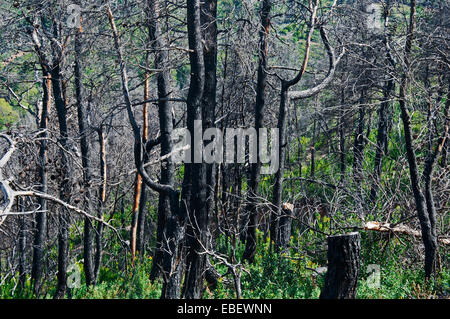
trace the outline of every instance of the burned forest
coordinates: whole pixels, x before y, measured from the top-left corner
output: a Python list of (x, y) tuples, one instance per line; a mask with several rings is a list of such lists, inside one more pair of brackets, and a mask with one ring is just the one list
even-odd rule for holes
[(450, 131), (450, 1), (441, 0), (0, 0), (0, 299), (431, 299), (450, 299), (449, 231), (450, 217)]

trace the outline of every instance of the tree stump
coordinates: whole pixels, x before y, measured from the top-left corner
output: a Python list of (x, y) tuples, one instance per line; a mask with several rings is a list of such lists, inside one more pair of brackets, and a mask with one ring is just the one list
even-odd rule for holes
[(319, 299), (354, 299), (356, 296), (356, 289), (360, 266), (360, 235), (357, 231), (352, 233), (328, 237), (328, 270), (326, 274), (324, 286)]
[(284, 203), (282, 206), (282, 210), (281, 211), (282, 215), (280, 216), (277, 235), (278, 235), (278, 244), (280, 249), (285, 250), (289, 248), (291, 232), (292, 222), (293, 209), (293, 205), (288, 203)]

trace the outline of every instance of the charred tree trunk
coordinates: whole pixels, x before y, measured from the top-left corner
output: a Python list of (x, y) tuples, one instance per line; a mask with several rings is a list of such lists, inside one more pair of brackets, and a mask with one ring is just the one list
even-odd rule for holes
[(410, 5), (410, 13), (409, 30), (405, 46), (405, 61), (406, 69), (401, 81), (400, 88), (400, 98), (399, 103), (401, 112), (401, 116), (404, 128), (405, 144), (409, 167), (411, 184), (415, 201), (422, 234), (422, 238), (425, 248), (425, 277), (429, 278), (434, 271), (435, 261), (437, 246), (437, 239), (433, 230), (433, 224), (427, 211), (424, 196), (420, 188), (419, 174), (416, 156), (414, 151), (410, 115), (407, 106), (407, 90), (408, 74), (410, 66), (410, 56), (412, 49), (412, 45), (415, 23), (416, 1), (411, 0)]
[[(148, 4), (149, 24), (148, 22), (149, 35), (149, 39), (155, 52), (155, 58), (154, 65), (155, 69), (162, 69), (163, 71), (158, 73), (157, 77), (158, 99), (158, 107), (159, 121), (161, 133), (161, 157), (172, 151), (172, 141), (171, 136), (173, 129), (173, 120), (171, 104), (167, 100), (171, 92), (169, 61), (169, 56), (168, 51), (164, 49), (167, 45), (162, 35), (159, 19), (159, 9), (158, 0), (150, 0)], [(167, 249), (166, 245), (168, 221), (175, 213), (170, 194), (160, 193), (159, 195), (156, 245), (150, 277), (152, 281), (159, 275), (160, 270), (164, 263), (162, 258), (171, 258), (171, 256), (163, 253)], [(175, 177), (174, 174), (175, 168), (172, 160), (169, 158), (161, 163), (161, 184), (173, 185)], [(166, 274), (170, 274), (170, 269), (163, 269)], [(169, 260), (166, 265), (173, 264)]]
[[(39, 127), (42, 132), (40, 135), (39, 158), (39, 176), (40, 184), (39, 191), (46, 194), (48, 189), (47, 182), (47, 171), (46, 167), (47, 161), (47, 143), (46, 139), (48, 135), (47, 131), (48, 117), (51, 104), (51, 76), (48, 72), (46, 67), (43, 65), (43, 78), (42, 82), (43, 90), (43, 95), (42, 108), (40, 116), (40, 123)], [(39, 204), (41, 212), (36, 213), (36, 231), (35, 231), (33, 247), (34, 247), (33, 255), (32, 272), (31, 277), (34, 284), (34, 293), (37, 297), (40, 291), (43, 268), (44, 246), (46, 236), (47, 224), (47, 216), (45, 211), (47, 210), (47, 201), (43, 198), (39, 196)]]
[[(54, 59), (51, 71), (52, 79), (52, 85), (59, 126), (59, 131), (60, 135), (59, 140), (62, 148), (68, 150), (68, 137), (67, 114), (66, 103), (64, 96), (61, 69), (61, 62), (62, 54), (54, 43), (53, 48)], [(61, 206), (59, 214), (58, 252), (58, 280), (55, 298), (63, 298), (66, 292), (67, 286), (68, 249), (69, 242), (67, 209)], [(60, 192), (59, 196), (62, 201), (69, 203), (71, 195), (71, 161), (68, 155), (65, 151), (61, 150), (60, 153)], [(53, 37), (58, 38), (58, 24), (54, 23)]]
[[(428, 215), (429, 216), (431, 237), (433, 241), (436, 241), (436, 250), (435, 254), (437, 254), (437, 226), (436, 222), (437, 216), (432, 187), (433, 171), (435, 163), (441, 152), (448, 138), (449, 129), (450, 87), (447, 94), (447, 98), (444, 111), (444, 131), (441, 137), (438, 138), (437, 145), (433, 146), (431, 136), (433, 135), (432, 130), (436, 123), (429, 128), (430, 140), (430, 144), (423, 173), (425, 201)], [(427, 266), (433, 271), (435, 270), (435, 265), (433, 264)]]
[(131, 262), (133, 266), (135, 258), (136, 250), (136, 245), (137, 227), (138, 215), (140, 203), (141, 191), (142, 182), (142, 178), (139, 173), (136, 174), (135, 183), (135, 187), (133, 199), (132, 216), (132, 218), (130, 230), (130, 240), (131, 258)]
[[(261, 13), (261, 24), (259, 32), (260, 41), (259, 46), (259, 61), (256, 93), (255, 114), (255, 131), (259, 133), (259, 129), (263, 127), (264, 123), (265, 99), (265, 90), (267, 78), (267, 71), (268, 40), (270, 25), (270, 13), (272, 4), (272, 0), (265, 0), (262, 2)], [(257, 162), (251, 165), (251, 169), (249, 185), (249, 194), (247, 212), (248, 210), (249, 218), (246, 234), (246, 245), (243, 257), (244, 260), (253, 261), (256, 250), (257, 199), (259, 192), (259, 184), (261, 168), (261, 160), (258, 151)], [(261, 149), (260, 148), (259, 134), (257, 134), (256, 143), (257, 141), (257, 150)]]
[(276, 172), (274, 189), (272, 202), (274, 206), (274, 210), (271, 215), (270, 235), (275, 244), (275, 250), (277, 251), (280, 245), (278, 233), (279, 231), (279, 221), (282, 211), (281, 203), (282, 205), (282, 196), (283, 190), (282, 188), (284, 172), (286, 148), (286, 128), (288, 97), (287, 95), (289, 86), (287, 86), (284, 81), (281, 88), (280, 105), (280, 109), (278, 121), (279, 137), (279, 145), (280, 149), (279, 154), (279, 170)]
[[(139, 204), (136, 231), (136, 249), (141, 258), (144, 254), (145, 244), (145, 231), (146, 215), (147, 211), (146, 207), (147, 199), (146, 184), (142, 182), (142, 177), (141, 176), (141, 188), (139, 196)], [(148, 142), (148, 103), (144, 103), (143, 108), (143, 128), (142, 137), (144, 145)], [(150, 98), (149, 93), (149, 74), (147, 71), (145, 75), (144, 90), (144, 101), (146, 101)], [(144, 155), (143, 162), (146, 163), (148, 162), (148, 151)], [(148, 59), (148, 54), (146, 58)]]
[(328, 268), (325, 279), (324, 287), (320, 295), (320, 299), (355, 299), (360, 265), (360, 236), (358, 232), (353, 233), (328, 237)]
[(346, 165), (345, 139), (345, 111), (344, 107), (345, 99), (345, 94), (344, 89), (342, 89), (341, 96), (341, 109), (339, 121), (339, 143), (340, 161), (340, 165), (341, 181), (343, 181), (345, 177)]
[(377, 194), (379, 186), (383, 163), (383, 158), (384, 152), (387, 147), (387, 138), (388, 120), (387, 115), (388, 109), (391, 105), (389, 100), (394, 89), (394, 84), (393, 80), (389, 80), (386, 85), (384, 92), (384, 101), (382, 102), (378, 111), (379, 118), (377, 136), (377, 140), (375, 157), (374, 162), (374, 181), (371, 189), (370, 196), (370, 202), (373, 203), (376, 201)]
[[(206, 0), (201, 10), (201, 23), (204, 29), (203, 33), (204, 43), (203, 53), (205, 68), (205, 78), (203, 95), (201, 103), (203, 126), (203, 130), (214, 127), (216, 106), (217, 72), (217, 0)], [(208, 216), (208, 223), (213, 234), (214, 230), (211, 227), (211, 222), (214, 218), (216, 201), (215, 200), (215, 193), (217, 180), (216, 176), (217, 168), (217, 163), (206, 163), (206, 201)], [(209, 142), (214, 144), (214, 141)]]
[(310, 149), (311, 157), (310, 170), (310, 174), (311, 178), (314, 178), (315, 172), (315, 149), (316, 131), (316, 119), (314, 119), (313, 128), (312, 144)]
[(363, 214), (364, 210), (364, 200), (362, 196), (362, 188), (363, 170), (364, 150), (365, 142), (364, 138), (365, 116), (366, 90), (363, 88), (360, 99), (359, 103), (358, 112), (358, 119), (354, 142), (353, 153), (353, 173), (356, 190), (356, 197), (358, 208), (358, 214)]
[[(376, 200), (379, 187), (383, 164), (383, 157), (388, 148), (388, 114), (391, 107), (390, 99), (395, 89), (395, 85), (394, 80), (390, 74), (387, 74), (383, 92), (383, 100), (378, 111), (379, 118), (378, 123), (377, 140), (375, 157), (374, 162), (374, 181), (372, 185), (369, 199), (372, 204), (374, 204)], [(386, 61), (390, 70), (395, 67), (395, 63), (391, 55), (388, 36), (388, 23), (391, 10), (391, 5), (389, 0), (387, 2), (384, 13), (384, 22), (385, 34), (384, 40), (386, 51)]]
[[(132, 264), (133, 264), (136, 256), (136, 250), (141, 251), (142, 246), (141, 246), (142, 240), (139, 241), (140, 246), (138, 249), (138, 238), (142, 235), (137, 233), (144, 230), (142, 223), (146, 220), (140, 216), (144, 214), (146, 202), (145, 189), (145, 184), (142, 183), (142, 177), (138, 172), (136, 175), (136, 180), (134, 198), (132, 210), (132, 220), (130, 233), (130, 240)], [(145, 146), (148, 138), (148, 103), (146, 102), (143, 104), (142, 117), (143, 115), (142, 123), (143, 121), (142, 130), (142, 142)], [(149, 93), (148, 89), (149, 83), (149, 75), (147, 71), (144, 76), (144, 101), (146, 101), (149, 99)], [(147, 162), (148, 158), (147, 152), (145, 152), (143, 162)]]
[(324, 88), (331, 80), (334, 74), (335, 66), (335, 61), (334, 52), (330, 45), (324, 27), (320, 25), (320, 32), (322, 40), (326, 48), (330, 61), (328, 73), (324, 80), (319, 84), (307, 90), (294, 92), (294, 94), (290, 96), (288, 92), (290, 88), (298, 83), (302, 78), (306, 70), (308, 64), (311, 46), (311, 41), (315, 28), (317, 20), (318, 1), (314, 1), (311, 5), (311, 9), (308, 32), (305, 47), (305, 52), (300, 70), (292, 80), (281, 80), (281, 89), (279, 115), (278, 121), (279, 137), (279, 161), (278, 159), (279, 168), (276, 174), (272, 203), (276, 210), (272, 213), (271, 220), (271, 237), (275, 244), (275, 250), (281, 245), (278, 241), (279, 237), (277, 234), (279, 225), (279, 218), (281, 215), (281, 210), (283, 187), (282, 189), (287, 141), (286, 140), (286, 134), (287, 114), (290, 97), (297, 99), (301, 99), (314, 96)]
[[(191, 163), (185, 164), (185, 173), (188, 173), (183, 182), (183, 192), (185, 192), (184, 200), (189, 204), (187, 211), (186, 240), (186, 265), (185, 280), (183, 290), (183, 296), (187, 299), (200, 299), (203, 293), (203, 285), (205, 266), (205, 254), (200, 254), (206, 246), (206, 237), (208, 218), (208, 214), (206, 202), (206, 166), (202, 158), (202, 153), (203, 145), (196, 146), (192, 139), (190, 146), (193, 145), (190, 150), (191, 156)], [(191, 134), (191, 138), (194, 138), (195, 131), (202, 131), (201, 121), (202, 119), (202, 102), (205, 80), (205, 69), (203, 51), (201, 28), (200, 11), (200, 0), (194, 0), (187, 3), (188, 39), (190, 52), (189, 56), (191, 68), (191, 78), (187, 101), (187, 127)]]
[[(142, 182), (139, 202), (140, 202), (138, 213), (137, 226), (136, 245), (136, 249), (139, 256), (144, 256), (145, 250), (145, 230), (147, 211), (146, 202), (147, 204), (147, 188), (145, 183)], [(148, 157), (146, 154), (144, 157), (144, 162), (148, 162)]]
[[(107, 171), (106, 168), (106, 141), (103, 126), (100, 126), (97, 130), (98, 135), (99, 149), (99, 165), (101, 181), (98, 191), (97, 202), (98, 200), (98, 217), (103, 220), (103, 207), (106, 200)], [(99, 222), (97, 225), (96, 238), (96, 250), (94, 264), (94, 283), (97, 282), (100, 270), (102, 258), (103, 248), (102, 238), (103, 234), (103, 223)]]
[[(19, 232), (19, 237), (18, 239), (19, 243), (18, 247), (19, 257), (19, 285), (21, 289), (25, 289), (26, 275), (26, 256), (27, 228), (26, 215), (21, 215), (23, 216), (18, 216)], [(24, 201), (22, 198), (18, 198), (17, 202), (18, 212), (24, 212)]]
[[(113, 34), (114, 44), (119, 60), (122, 85), (122, 91), (125, 102), (128, 118), (133, 131), (134, 141), (134, 158), (136, 167), (138, 171), (147, 185), (154, 190), (160, 193), (165, 193), (170, 195), (170, 202), (174, 213), (169, 220), (167, 231), (167, 249), (164, 253), (171, 258), (163, 258), (164, 263), (163, 268), (171, 270), (165, 274), (164, 283), (162, 291), (162, 298), (179, 298), (180, 294), (181, 274), (181, 267), (183, 263), (182, 257), (182, 240), (184, 237), (184, 227), (185, 211), (181, 211), (178, 203), (179, 193), (174, 189), (172, 185), (162, 184), (154, 182), (147, 173), (143, 165), (143, 152), (145, 151), (140, 130), (133, 113), (128, 84), (128, 76), (125, 62), (123, 56), (119, 37), (112, 11), (108, 5), (106, 11)], [(188, 165), (186, 165), (185, 175), (185, 179), (190, 175)], [(188, 179), (182, 186), (190, 185), (190, 180)], [(185, 210), (187, 204), (191, 204), (186, 201), (182, 204)], [(195, 87), (202, 89), (204, 85)], [(190, 191), (190, 186), (185, 189)]]
[[(89, 212), (92, 211), (91, 180), (91, 162), (88, 135), (87, 131), (88, 127), (86, 109), (84, 105), (83, 95), (82, 68), (82, 31), (81, 20), (80, 23), (80, 27), (76, 30), (75, 37), (75, 62), (74, 67), (75, 89), (79, 131), (80, 137), (80, 147), (82, 160), (83, 174), (83, 181), (85, 192), (85, 198), (82, 199)], [(94, 281), (94, 269), (92, 252), (93, 244), (92, 223), (90, 219), (86, 217), (84, 221), (84, 248), (83, 252), (84, 262), (84, 269), (86, 281), (86, 285), (91, 285)]]
[(289, 248), (291, 233), (292, 222), (292, 218), (293, 212), (287, 207), (283, 207), (281, 213), (282, 213), (279, 219), (278, 236), (277, 242), (279, 243), (279, 248), (283, 251)]

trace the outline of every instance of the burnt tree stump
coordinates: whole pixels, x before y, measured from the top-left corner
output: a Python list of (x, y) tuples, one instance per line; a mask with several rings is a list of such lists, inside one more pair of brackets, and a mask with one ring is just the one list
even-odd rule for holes
[(360, 268), (360, 235), (357, 231), (352, 233), (328, 237), (328, 270), (326, 274), (324, 286), (319, 299), (354, 299), (356, 295), (357, 282)]
[(278, 241), (278, 245), (280, 249), (285, 250), (289, 248), (291, 232), (292, 222), (293, 209), (293, 205), (285, 202), (282, 206), (281, 215), (279, 219), (278, 232), (277, 231)]

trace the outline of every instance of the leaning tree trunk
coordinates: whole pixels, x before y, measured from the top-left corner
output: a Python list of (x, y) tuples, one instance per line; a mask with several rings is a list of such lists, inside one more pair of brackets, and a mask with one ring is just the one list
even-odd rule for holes
[[(167, 237), (168, 249), (164, 253), (170, 255), (170, 258), (164, 259), (164, 263), (169, 262), (163, 265), (163, 269), (170, 269), (169, 273), (165, 274), (164, 283), (162, 291), (162, 298), (179, 298), (180, 290), (180, 283), (182, 260), (181, 241), (184, 236), (184, 224), (185, 212), (180, 210), (178, 203), (179, 193), (172, 185), (162, 184), (153, 181), (147, 173), (143, 165), (143, 154), (144, 149), (139, 125), (138, 125), (134, 116), (132, 106), (128, 84), (128, 77), (126, 65), (124, 60), (119, 36), (111, 8), (106, 5), (106, 10), (112, 31), (115, 47), (119, 61), (122, 84), (122, 91), (126, 107), (128, 118), (131, 125), (134, 137), (134, 157), (136, 168), (141, 175), (145, 183), (152, 189), (160, 193), (170, 194), (170, 201), (173, 214), (168, 223)], [(189, 170), (190, 165), (186, 165), (185, 174), (185, 178), (190, 175)], [(190, 185), (191, 180), (183, 181), (183, 186)], [(202, 89), (204, 85), (195, 87)], [(189, 198), (191, 196), (186, 196), (182, 199)], [(192, 187), (186, 187), (187, 191)]]
[[(425, 201), (430, 223), (431, 239), (436, 242), (435, 257), (436, 258), (438, 253), (437, 242), (437, 215), (434, 198), (432, 190), (433, 171), (435, 163), (443, 148), (448, 136), (449, 128), (450, 90), (447, 94), (447, 98), (444, 111), (444, 131), (437, 141), (437, 145), (434, 145), (434, 150), (431, 142), (429, 148), (423, 172)], [(432, 261), (428, 261), (432, 264), (426, 266), (430, 272), (435, 270), (435, 266)], [(429, 128), (430, 140), (432, 142), (432, 127)], [(437, 126), (435, 124), (430, 126)]]
[(356, 298), (356, 291), (360, 265), (360, 235), (357, 231), (353, 233), (328, 237), (328, 270), (326, 274), (324, 287), (320, 295), (320, 299), (352, 299)]
[(410, 13), (409, 30), (405, 46), (405, 55), (404, 60), (406, 69), (401, 81), (400, 88), (400, 95), (399, 104), (401, 112), (401, 118), (403, 123), (406, 152), (409, 166), (411, 185), (416, 205), (417, 212), (421, 228), (422, 238), (425, 249), (425, 277), (429, 278), (434, 271), (435, 262), (437, 247), (437, 239), (433, 228), (435, 225), (427, 212), (425, 198), (420, 188), (418, 167), (416, 155), (414, 151), (411, 124), (411, 119), (407, 105), (407, 93), (408, 75), (410, 67), (410, 56), (412, 49), (412, 44), (414, 32), (415, 20), (416, 0), (411, 0), (410, 5)]

